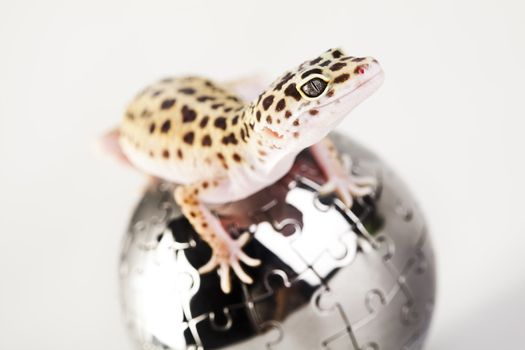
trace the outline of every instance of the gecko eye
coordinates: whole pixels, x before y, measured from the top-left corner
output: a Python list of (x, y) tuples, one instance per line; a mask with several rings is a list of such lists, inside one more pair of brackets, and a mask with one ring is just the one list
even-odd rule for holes
[(301, 92), (308, 98), (314, 98), (318, 97), (322, 95), (326, 89), (327, 85), (328, 85), (326, 81), (320, 77), (314, 77), (303, 84), (300, 88)]

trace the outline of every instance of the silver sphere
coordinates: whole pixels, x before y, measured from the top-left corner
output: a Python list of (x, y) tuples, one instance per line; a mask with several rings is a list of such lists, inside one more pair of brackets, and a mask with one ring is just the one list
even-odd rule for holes
[(160, 183), (149, 188), (135, 211), (124, 240), (120, 266), (122, 302), (126, 321), (140, 349), (347, 349), (362, 350), (421, 349), (430, 321), (435, 297), (435, 275), (433, 253), (423, 216), (405, 186), (376, 156), (345, 137), (333, 133), (332, 138), (341, 153), (351, 156), (353, 164), (347, 163), (355, 174), (376, 176), (378, 183), (375, 194), (356, 200), (350, 212), (337, 198), (318, 194), (323, 178), (320, 171), (306, 152), (300, 155), (290, 173), (277, 183), (243, 201), (215, 208), (223, 223), (234, 236), (248, 230), (255, 236), (243, 249), (251, 256), (262, 260), (261, 266), (255, 268), (245, 267), (255, 282), (246, 286), (232, 274), (232, 293), (223, 294), (216, 272), (200, 275), (196, 270), (209, 259), (211, 251), (197, 236), (172, 199), (173, 185)]

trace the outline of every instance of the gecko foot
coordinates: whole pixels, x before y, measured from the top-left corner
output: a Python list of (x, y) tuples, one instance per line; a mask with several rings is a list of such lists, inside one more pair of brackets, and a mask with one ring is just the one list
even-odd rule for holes
[(199, 273), (204, 274), (218, 269), (221, 289), (225, 293), (229, 293), (231, 289), (230, 270), (232, 270), (242, 282), (249, 284), (253, 282), (252, 278), (246, 273), (241, 265), (241, 262), (249, 266), (258, 266), (261, 261), (248, 256), (242, 249), (250, 239), (251, 233), (245, 232), (236, 239), (232, 238), (229, 233), (223, 226), (219, 218), (203, 203), (197, 195), (205, 189), (210, 192), (210, 181), (204, 181), (200, 183), (176, 187), (174, 195), (176, 201), (180, 206), (184, 215), (190, 222), (199, 235), (212, 249), (212, 255), (209, 261), (199, 268)]
[(327, 183), (323, 185), (319, 191), (321, 196), (333, 193), (336, 193), (339, 198), (347, 208), (351, 208), (353, 203), (353, 198), (362, 197), (367, 195), (373, 193), (376, 185), (376, 181), (375, 178), (366, 176), (357, 176), (350, 174), (345, 174), (343, 175), (336, 175), (331, 177)]
[(260, 265), (260, 260), (248, 256), (241, 248), (250, 240), (250, 234), (247, 232), (243, 234), (237, 239), (233, 239), (226, 233), (222, 227), (215, 228), (221, 230), (221, 234), (215, 236), (215, 240), (210, 241), (213, 252), (210, 260), (204, 265), (199, 268), (199, 273), (204, 274), (212, 271), (218, 268), (218, 272), (220, 279), (220, 284), (221, 288), (224, 293), (229, 293), (231, 290), (230, 269), (232, 269), (238, 278), (243, 282), (247, 284), (253, 283), (252, 278), (245, 272), (240, 263), (241, 261), (248, 266), (256, 266)]

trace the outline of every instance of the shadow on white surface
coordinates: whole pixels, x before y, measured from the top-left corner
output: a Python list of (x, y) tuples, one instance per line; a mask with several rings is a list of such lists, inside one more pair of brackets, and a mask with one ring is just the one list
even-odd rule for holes
[(457, 323), (450, 324), (447, 331), (435, 336), (427, 346), (427, 350), (458, 349), (474, 349), (479, 350), (492, 349), (522, 349), (525, 341), (523, 330), (525, 323), (525, 284), (505, 294), (503, 293), (496, 299), (490, 301), (470, 314), (460, 315), (457, 316)]

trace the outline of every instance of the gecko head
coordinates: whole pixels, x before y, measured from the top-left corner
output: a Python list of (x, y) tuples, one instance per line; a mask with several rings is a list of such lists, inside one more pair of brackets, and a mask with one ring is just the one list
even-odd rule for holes
[(376, 90), (381, 84), (383, 80), (383, 73), (378, 61), (370, 57), (357, 57), (345, 55), (341, 49), (330, 49), (314, 59), (305, 62), (295, 69), (286, 73), (271, 85), (254, 103), (255, 131), (266, 135), (271, 146), (279, 148), (295, 146), (300, 149), (308, 147), (324, 138), (348, 113)]

